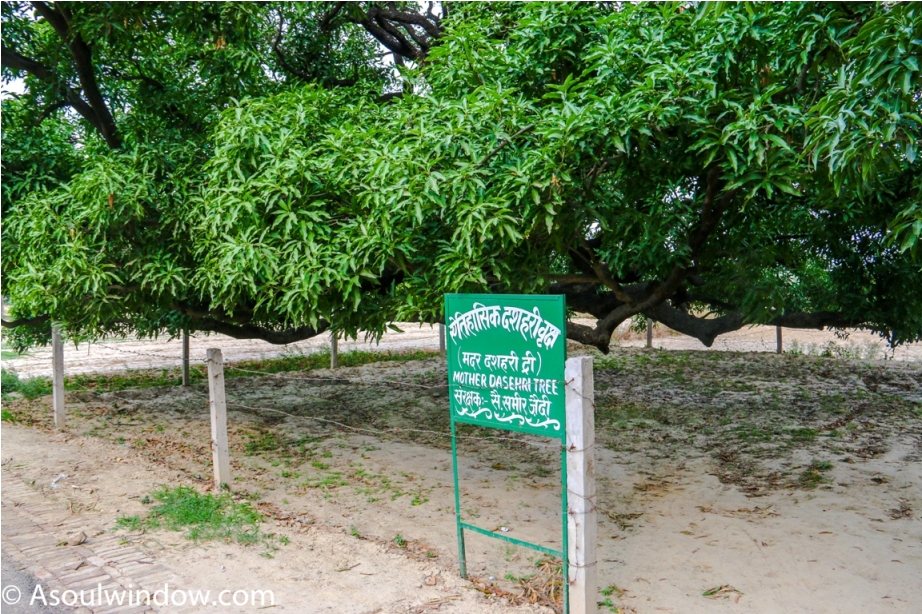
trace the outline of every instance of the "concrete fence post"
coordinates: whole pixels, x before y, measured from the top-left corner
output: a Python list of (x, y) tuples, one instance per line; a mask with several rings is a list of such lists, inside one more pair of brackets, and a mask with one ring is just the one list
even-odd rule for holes
[(227, 416), (224, 377), (223, 355), (220, 349), (208, 349), (206, 355), (207, 359), (211, 423), (212, 446), (215, 489), (229, 488), (231, 481), (227, 427)]
[(189, 334), (187, 330), (183, 330), (182, 337), (182, 386), (190, 386), (190, 370), (189, 356), (190, 352), (189, 339)]
[(52, 362), (53, 407), (55, 428), (62, 430), (65, 426), (64, 380), (64, 364), (63, 341), (60, 328), (55, 325), (52, 330)]

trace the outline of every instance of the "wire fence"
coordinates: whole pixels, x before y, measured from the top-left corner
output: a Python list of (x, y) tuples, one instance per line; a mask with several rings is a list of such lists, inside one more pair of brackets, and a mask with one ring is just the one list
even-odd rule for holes
[[(314, 415), (295, 414), (273, 407), (262, 405), (258, 407), (229, 399), (225, 403), (229, 406), (256, 412), (269, 412), (300, 420), (308, 420), (336, 426), (342, 429), (359, 433), (377, 436), (382, 436), (406, 433), (414, 433), (432, 435), (444, 438), (451, 439), (451, 431), (438, 431), (434, 430), (402, 427), (382, 428), (371, 428), (348, 425), (338, 421)], [(495, 442), (504, 441), (520, 443), (534, 447), (552, 450), (560, 450), (562, 444), (556, 441), (552, 443), (535, 441), (521, 438), (500, 436), (486, 436), (460, 435), (455, 436), (460, 440), (474, 440)], [(209, 396), (199, 393), (193, 393), (210, 402)]]
[[(265, 405), (257, 406), (227, 399), (224, 403), (229, 407), (248, 410), (252, 412), (267, 412), (281, 415), (298, 420), (307, 420), (335, 426), (341, 429), (367, 435), (382, 436), (406, 433), (427, 434), (449, 439), (453, 436), (450, 431), (440, 431), (425, 429), (399, 427), (387, 428), (377, 428), (357, 427), (334, 420), (314, 415), (296, 414)], [(585, 448), (577, 449), (572, 443), (562, 444), (558, 441), (544, 442), (514, 437), (508, 437), (499, 435), (487, 436), (465, 435), (455, 434), (457, 440), (518, 443), (542, 449), (560, 451), (562, 445), (566, 445), (567, 451), (573, 453), (586, 451), (595, 447), (595, 442)], [(569, 494), (589, 501), (590, 509), (582, 512), (568, 511), (572, 515), (579, 515), (599, 511), (611, 516), (611, 512), (598, 507), (595, 495), (588, 497), (568, 488)], [(348, 380), (337, 377), (337, 381), (355, 383), (370, 383), (357, 380)], [(196, 396), (210, 402), (208, 395), (193, 391)], [(329, 378), (285, 378), (299, 380), (313, 380)], [(571, 392), (577, 392), (571, 388)]]
[(170, 355), (156, 354), (145, 352), (141, 352), (118, 347), (102, 343), (95, 342), (91, 345), (94, 345), (111, 350), (122, 353), (145, 357), (151, 357), (160, 359), (177, 360), (175, 354)]

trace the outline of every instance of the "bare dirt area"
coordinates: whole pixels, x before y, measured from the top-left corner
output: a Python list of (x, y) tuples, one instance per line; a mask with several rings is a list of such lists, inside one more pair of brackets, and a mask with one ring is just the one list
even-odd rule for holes
[[(856, 360), (760, 353), (644, 350), (621, 347), (607, 357), (595, 355), (600, 594), (601, 611), (699, 613), (724, 612), (916, 612), (922, 600), (922, 363), (910, 361)], [(251, 501), (290, 543), (277, 545), (193, 544), (175, 532), (124, 533), (196, 585), (278, 584), (277, 604), (297, 612), (490, 612), (512, 607), (502, 595), (540, 584), (541, 557), (531, 551), (472, 535), (467, 542), (471, 583), (458, 579), (445, 367), (435, 358), (405, 362), (382, 362), (344, 369), (238, 377), (228, 368), (229, 429), (235, 497)], [(50, 398), (9, 400), (3, 405), (17, 423), (2, 426), (4, 473), (74, 501), (70, 509), (110, 532), (119, 514), (144, 514), (142, 498), (159, 484), (189, 484), (208, 490), (211, 476), (207, 390), (201, 385), (105, 391), (69, 391), (67, 434), (51, 432)], [(559, 452), (541, 440), (474, 428), (462, 429), (459, 445), (464, 516), (479, 526), (557, 548), (560, 544)], [(66, 496), (47, 490), (59, 473), (69, 474)]]

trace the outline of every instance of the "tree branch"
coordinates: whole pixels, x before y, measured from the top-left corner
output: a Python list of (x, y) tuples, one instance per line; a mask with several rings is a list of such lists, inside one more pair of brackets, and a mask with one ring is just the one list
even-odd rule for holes
[(50, 105), (43, 110), (39, 116), (36, 125), (40, 125), (43, 121), (49, 117), (56, 111), (60, 109), (71, 105), (66, 101), (59, 101)]
[(237, 339), (259, 339), (277, 345), (287, 344), (312, 338), (324, 332), (329, 329), (329, 323), (323, 322), (315, 328), (308, 326), (279, 330), (273, 330), (249, 324), (232, 324), (209, 318), (195, 321), (195, 330), (216, 332)]
[(689, 235), (687, 241), (690, 265), (675, 264), (668, 277), (661, 283), (636, 284), (629, 288), (614, 280), (601, 260), (594, 256), (595, 248), (585, 238), (581, 238), (582, 246), (590, 256), (592, 268), (600, 280), (613, 292), (616, 302), (611, 303), (608, 313), (599, 319), (592, 333), (578, 329), (574, 334), (607, 353), (611, 336), (618, 325), (634, 315), (655, 309), (677, 293), (694, 270), (694, 264), (698, 253), (709, 237), (716, 229), (724, 212), (728, 209), (737, 190), (729, 190), (720, 195), (719, 169), (715, 165), (706, 175), (706, 192), (698, 225)]
[[(664, 303), (644, 311), (644, 315), (664, 324), (677, 332), (696, 338), (707, 347), (711, 347), (717, 337), (750, 325), (761, 324), (747, 319), (739, 312), (734, 312), (715, 318), (699, 318)], [(860, 327), (866, 323), (861, 320), (847, 317), (841, 313), (824, 311), (812, 313), (796, 313), (779, 316), (765, 323), (766, 325), (805, 329), (842, 328)]]
[(386, 19), (404, 24), (410, 24), (420, 26), (425, 30), (429, 37), (438, 38), (441, 34), (440, 24), (435, 16), (431, 11), (431, 3), (427, 14), (429, 18), (423, 16), (415, 13), (399, 11), (393, 8), (393, 3), (390, 9), (378, 7), (378, 13)]
[(0, 62), (5, 67), (24, 71), (47, 83), (51, 84), (66, 101), (73, 108), (99, 131), (101, 130), (98, 118), (95, 112), (87, 102), (83, 99), (78, 91), (66, 85), (62, 80), (43, 64), (21, 55), (12, 49), (3, 46), (0, 50)]
[(49, 316), (41, 316), (30, 318), (21, 318), (14, 320), (10, 320), (2, 319), (2, 328), (14, 328), (22, 326), (37, 327), (49, 320)]
[(602, 283), (598, 277), (591, 275), (550, 275), (546, 277), (555, 284), (598, 284)]
[(24, 71), (32, 74), (41, 80), (46, 81), (54, 81), (52, 73), (41, 63), (21, 55), (15, 51), (3, 45), (0, 48), (0, 62), (3, 66), (11, 69)]
[[(715, 318), (697, 317), (665, 302), (643, 309), (643, 315), (685, 335), (698, 339), (705, 347), (711, 347), (718, 336), (738, 330), (749, 325), (761, 324), (791, 328), (813, 329), (834, 328), (852, 328), (864, 326), (866, 322), (835, 312), (795, 313), (779, 316), (767, 322), (747, 320), (738, 310)], [(565, 294), (568, 307), (578, 312), (591, 314), (600, 320), (626, 305), (610, 293), (600, 294), (595, 291), (599, 284), (577, 284), (554, 284), (549, 289), (550, 294)], [(594, 328), (570, 322), (567, 326), (567, 338), (599, 349), (604, 353), (608, 353), (612, 329), (598, 325)], [(642, 296), (649, 294), (651, 284), (639, 283), (624, 287), (624, 292), (640, 301)], [(700, 298), (696, 299), (712, 303), (717, 301)]]
[(486, 165), (488, 161), (513, 142), (518, 137), (534, 129), (536, 125), (532, 124), (524, 127), (510, 137), (506, 138), (505, 137), (501, 138), (501, 142), (478, 163), (477, 168), (481, 168)]
[(346, 5), (347, 3), (343, 1), (335, 2), (333, 7), (326, 13), (322, 17), (319, 23), (319, 26), (322, 31), (328, 32), (334, 28), (333, 21), (339, 14)]
[[(80, 34), (70, 27), (70, 15), (67, 9), (63, 6), (58, 10), (41, 1), (33, 1), (32, 4), (38, 14), (45, 18), (69, 49), (71, 53), (86, 102), (93, 111), (96, 121), (92, 122), (110, 148), (117, 149), (121, 147), (122, 142), (115, 125), (114, 119), (103, 97), (96, 80), (91, 50)], [(85, 117), (84, 113), (77, 109)]]
[[(351, 12), (344, 18), (362, 26), (370, 34), (389, 50), (402, 57), (417, 61), (423, 61), (435, 38), (439, 38), (442, 33), (441, 21), (431, 11), (431, 7), (425, 16), (414, 12), (400, 11), (392, 1), (387, 7), (374, 3), (366, 9), (359, 8)], [(322, 23), (329, 25), (342, 9), (345, 3), (339, 3), (323, 18)], [(416, 31), (416, 27), (420, 27), (424, 34)], [(406, 39), (408, 35), (414, 43)]]

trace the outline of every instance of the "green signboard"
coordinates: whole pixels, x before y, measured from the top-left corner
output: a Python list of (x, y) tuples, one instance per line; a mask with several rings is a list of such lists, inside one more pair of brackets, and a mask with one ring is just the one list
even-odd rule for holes
[(563, 376), (566, 357), (565, 310), (564, 296), (542, 296), (446, 294), (446, 343), (452, 418), (456, 421), (563, 439), (565, 430), (565, 396)]
[[(564, 377), (566, 357), (566, 316), (564, 296), (450, 294), (445, 296), (446, 333), (456, 516), (461, 576), (466, 577), (465, 530), (484, 535), (560, 557), (563, 561), (563, 569), (569, 569), (567, 559), (566, 398)], [(461, 515), (458, 475), (456, 423), (465, 423), (543, 436), (559, 440), (562, 484), (562, 547), (559, 551), (464, 522)], [(568, 612), (569, 583), (563, 582), (564, 611)]]

